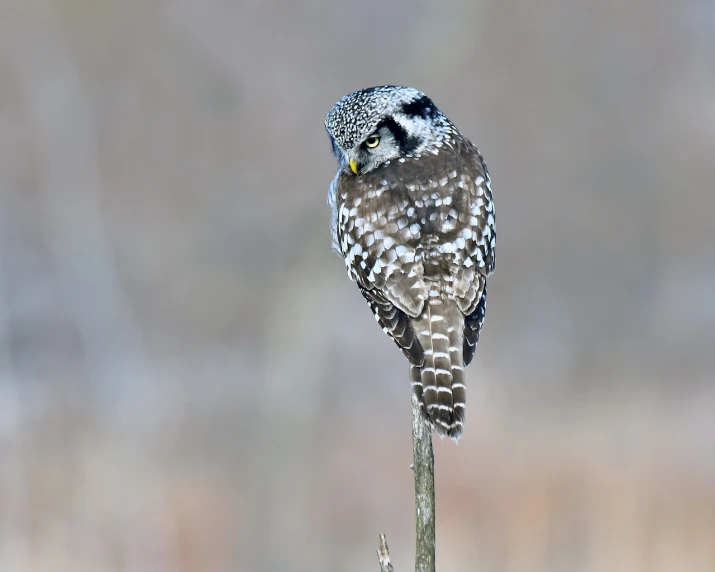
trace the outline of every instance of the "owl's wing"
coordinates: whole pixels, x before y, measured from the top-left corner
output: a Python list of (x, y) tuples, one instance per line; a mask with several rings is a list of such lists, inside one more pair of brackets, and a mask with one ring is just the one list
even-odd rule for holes
[(392, 338), (408, 359), (414, 365), (421, 366), (424, 360), (424, 352), (415, 334), (410, 317), (388, 300), (382, 292), (374, 288), (369, 289), (364, 286), (362, 281), (358, 280), (357, 284), (363, 296), (368, 303), (376, 319), (386, 334)]
[(476, 147), (466, 139), (459, 153), (465, 173), (469, 174), (463, 184), (464, 190), (462, 208), (470, 229), (464, 244), (464, 268), (455, 275), (454, 287), (459, 307), (465, 315), (463, 353), (465, 366), (469, 364), (473, 358), (486, 311), (487, 288), (486, 279), (495, 269), (495, 243), (496, 237), (494, 208), (490, 177), (484, 159)]
[[(415, 283), (416, 276), (406, 276), (410, 272), (400, 268), (385, 268), (380, 261), (380, 256), (359, 248), (352, 248), (347, 257), (350, 278), (356, 282), (363, 296), (368, 303), (376, 319), (386, 334), (392, 338), (412, 364), (419, 365), (423, 364), (424, 356), (423, 350), (415, 334), (411, 318), (421, 313), (423, 303), (415, 292), (418, 288), (411, 288)], [(375, 252), (388, 256), (382, 249), (382, 244)], [(345, 240), (340, 236), (341, 242)]]
[(454, 206), (458, 216), (457, 228), (447, 240), (452, 239), (451, 250), (453, 254), (452, 267), (452, 292), (465, 316), (471, 316), (482, 302), (482, 298), (486, 296), (486, 277), (494, 271), (494, 248), (496, 237), (494, 218), (494, 205), (492, 199), (491, 183), (485, 162), (478, 150), (470, 141), (463, 139), (456, 150), (459, 162), (456, 186), (453, 190)]
[(490, 176), (483, 157), (475, 145), (468, 143), (472, 150), (472, 159), (475, 174), (474, 183), (470, 191), (469, 206), (471, 215), (476, 219), (477, 233), (473, 245), (474, 251), (473, 260), (480, 273), (485, 277), (491, 274), (495, 267), (495, 243), (496, 239), (495, 214)]
[(337, 239), (340, 251), (344, 256), (350, 279), (355, 281), (382, 328), (396, 343), (411, 362), (416, 365), (422, 365), (424, 357), (423, 350), (416, 337), (410, 317), (420, 316), (427, 294), (422, 278), (421, 263), (416, 260), (416, 247), (405, 216), (403, 200), (399, 199), (396, 192), (377, 193), (373, 187), (354, 177), (344, 179), (339, 176), (333, 193), (337, 207)]
[(473, 312), (466, 316), (464, 327), (463, 356), (465, 366), (470, 364), (474, 356), (480, 333), (484, 320), (486, 308), (487, 290), (486, 280), (485, 279), (479, 302)]

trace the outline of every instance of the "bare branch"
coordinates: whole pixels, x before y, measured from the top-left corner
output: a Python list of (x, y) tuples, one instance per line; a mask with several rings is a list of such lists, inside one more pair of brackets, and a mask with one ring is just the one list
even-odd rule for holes
[(394, 570), (390, 560), (389, 550), (387, 545), (386, 538), (384, 534), (380, 534), (379, 539), (379, 544), (377, 552), (381, 572), (394, 572)]
[[(415, 572), (435, 572), (435, 499), (434, 476), (434, 459), (432, 443), (431, 428), (422, 415), (420, 404), (413, 393), (412, 397), (413, 435), (413, 457), (414, 461), (412, 467), (415, 483), (416, 539), (415, 564)], [(386, 539), (384, 534), (380, 534), (377, 553), (381, 572), (393, 572), (393, 567), (391, 563)]]
[(420, 404), (413, 393), (412, 397), (413, 435), (413, 454), (414, 462), (413, 466), (415, 485), (416, 535), (415, 572), (435, 572), (435, 496), (434, 473), (434, 459), (432, 443), (431, 428), (422, 416)]

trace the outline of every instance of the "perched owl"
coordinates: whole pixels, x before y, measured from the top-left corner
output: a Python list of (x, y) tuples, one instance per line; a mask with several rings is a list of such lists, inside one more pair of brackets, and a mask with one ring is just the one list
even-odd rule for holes
[(485, 314), (487, 290), (486, 278), (495, 268), (495, 216), (490, 179), (485, 163), (476, 146), (466, 139), (424, 93), (410, 87), (380, 86), (353, 92), (336, 103), (324, 120), (340, 167), (330, 187), (328, 202), (332, 210), (332, 245), (344, 258), (350, 280), (355, 281), (383, 330), (397, 343), (410, 363), (410, 376), (415, 394), (422, 405), (424, 415), (438, 433), (458, 439), (463, 429), (465, 413), (465, 391), (464, 368), (473, 358)]

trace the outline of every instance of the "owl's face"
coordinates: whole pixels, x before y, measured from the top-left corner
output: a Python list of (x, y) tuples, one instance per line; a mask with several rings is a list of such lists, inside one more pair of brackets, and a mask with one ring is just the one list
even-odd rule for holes
[(335, 104), (326, 117), (325, 126), (331, 138), (334, 152), (342, 168), (356, 175), (368, 173), (395, 160), (410, 157), (419, 157), (422, 153), (440, 148), (452, 131), (453, 126), (424, 93), (409, 87), (381, 86), (360, 90), (347, 95)]

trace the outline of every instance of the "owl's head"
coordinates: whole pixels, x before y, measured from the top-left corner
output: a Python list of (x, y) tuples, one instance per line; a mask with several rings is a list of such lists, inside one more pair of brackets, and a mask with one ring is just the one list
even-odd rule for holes
[(345, 96), (336, 103), (325, 118), (325, 126), (331, 138), (334, 153), (342, 166), (346, 166), (356, 175), (370, 172), (390, 162), (401, 158), (416, 157), (427, 151), (434, 151), (443, 145), (452, 132), (453, 126), (424, 93), (410, 87), (390, 86), (378, 86), (357, 91)]

